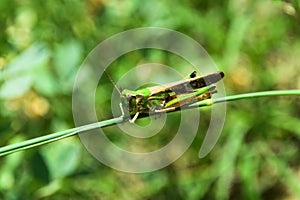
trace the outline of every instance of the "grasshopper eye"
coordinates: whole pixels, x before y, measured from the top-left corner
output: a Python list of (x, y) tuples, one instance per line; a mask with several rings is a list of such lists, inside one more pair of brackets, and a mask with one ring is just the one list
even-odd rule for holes
[(130, 94), (126, 94), (124, 95), (126, 99), (130, 100), (132, 97), (132, 95)]

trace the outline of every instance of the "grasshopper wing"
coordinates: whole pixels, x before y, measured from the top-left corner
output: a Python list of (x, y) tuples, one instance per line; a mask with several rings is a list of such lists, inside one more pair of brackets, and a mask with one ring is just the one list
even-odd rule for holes
[(183, 80), (169, 83), (162, 85), (150, 87), (148, 89), (150, 92), (150, 96), (153, 95), (161, 93), (173, 91), (177, 94), (181, 94), (186, 93), (193, 92), (193, 89), (196, 89), (211, 85), (217, 82), (223, 78), (225, 73), (221, 72), (217, 72), (208, 75), (202, 76), (196, 76), (196, 77)]

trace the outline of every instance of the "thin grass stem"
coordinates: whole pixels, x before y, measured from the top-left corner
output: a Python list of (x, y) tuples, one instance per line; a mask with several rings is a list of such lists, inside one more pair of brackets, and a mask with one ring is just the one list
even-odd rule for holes
[[(17, 143), (5, 146), (0, 148), (0, 156), (4, 156), (18, 151), (27, 149), (35, 147), (66, 138), (77, 134), (86, 131), (98, 128), (101, 128), (113, 125), (119, 123), (126, 122), (127, 118), (122, 116), (119, 117), (94, 123), (74, 128), (54, 133), (39, 137), (31, 139)], [(300, 90), (278, 90), (276, 91), (268, 91), (249, 93), (234, 95), (223, 97), (213, 99), (209, 99), (197, 102), (186, 107), (185, 109), (191, 109), (197, 107), (209, 106), (218, 103), (241, 100), (242, 99), (246, 99), (262, 97), (281, 96), (300, 96)]]

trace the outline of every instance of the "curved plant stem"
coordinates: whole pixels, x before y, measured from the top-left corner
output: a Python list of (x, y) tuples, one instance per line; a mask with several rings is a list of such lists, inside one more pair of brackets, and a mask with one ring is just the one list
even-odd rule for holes
[[(0, 156), (7, 155), (18, 151), (27, 149), (45, 144), (59, 140), (68, 137), (73, 136), (79, 133), (90, 130), (104, 127), (113, 125), (119, 123), (126, 122), (127, 118), (122, 116), (119, 117), (94, 123), (58, 132), (36, 138), (13, 144), (5, 146), (0, 148)], [(275, 91), (267, 91), (241, 94), (223, 97), (213, 99), (209, 99), (197, 102), (188, 106), (183, 109), (191, 109), (197, 107), (210, 106), (217, 103), (253, 98), (263, 97), (278, 96), (300, 96), (300, 90), (279, 90)]]
[(103, 127), (109, 126), (114, 124), (123, 122), (126, 119), (123, 117), (117, 117), (119, 118), (115, 118), (94, 123), (74, 128), (54, 133), (43, 136), (17, 143), (5, 146), (0, 148), (0, 156), (2, 156), (13, 153), (18, 151), (27, 149), (45, 144), (59, 140), (60, 140), (67, 137), (73, 136), (79, 133), (90, 130)]
[(201, 101), (195, 103), (190, 105), (189, 107), (198, 107), (209, 106), (213, 104), (231, 101), (235, 101), (237, 100), (255, 98), (262, 97), (281, 96), (300, 96), (300, 90), (279, 90), (275, 91), (266, 91), (249, 93), (234, 95), (228, 96), (212, 99), (208, 99)]

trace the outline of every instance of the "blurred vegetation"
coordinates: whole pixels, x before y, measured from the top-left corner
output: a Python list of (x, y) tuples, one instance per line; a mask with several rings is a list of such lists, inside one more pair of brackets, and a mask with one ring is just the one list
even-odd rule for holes
[[(300, 0), (275, 1), (268, 0), (262, 1), (240, 0), (211, 1), (207, 0), (161, 1), (154, 0), (148, 1), (93, 0), (81, 1), (75, 0), (47, 1), (38, 0), (32, 1), (1, 0), (0, 5), (0, 73), (0, 146), (74, 127), (72, 115), (72, 90), (74, 78), (81, 62), (98, 43), (119, 32), (138, 27), (153, 26), (169, 28), (186, 34), (202, 44), (225, 75), (225, 83), (227, 94), (231, 94), (255, 91), (300, 88)], [(189, 150), (179, 159), (168, 167), (155, 172), (140, 174), (130, 174), (117, 171), (103, 165), (93, 158), (82, 146), (78, 138), (74, 137), (33, 149), (24, 151), (0, 158), (0, 199), (205, 199), (300, 199), (300, 107), (299, 98), (290, 97), (245, 100), (228, 104), (226, 123), (220, 139), (211, 153), (203, 159), (198, 159), (198, 152), (204, 136), (206, 124), (202, 122), (198, 134)], [(136, 56), (134, 52), (114, 64), (123, 65), (121, 74), (127, 71), (141, 62), (154, 61), (171, 65), (178, 64), (176, 58), (152, 51), (149, 53)], [(175, 130), (170, 122), (162, 138), (151, 138), (152, 145), (158, 148), (172, 139)], [(103, 94), (97, 93), (97, 102), (105, 111), (101, 112), (100, 120), (111, 118), (109, 99), (103, 100)], [(123, 143), (114, 126), (106, 129), (112, 133), (108, 136), (118, 143)], [(129, 138), (125, 142), (131, 148), (140, 143)], [(209, 110), (203, 110), (203, 122), (209, 122)], [(106, 90), (112, 90), (111, 86), (109, 82)], [(116, 79), (120, 74), (111, 74)]]

